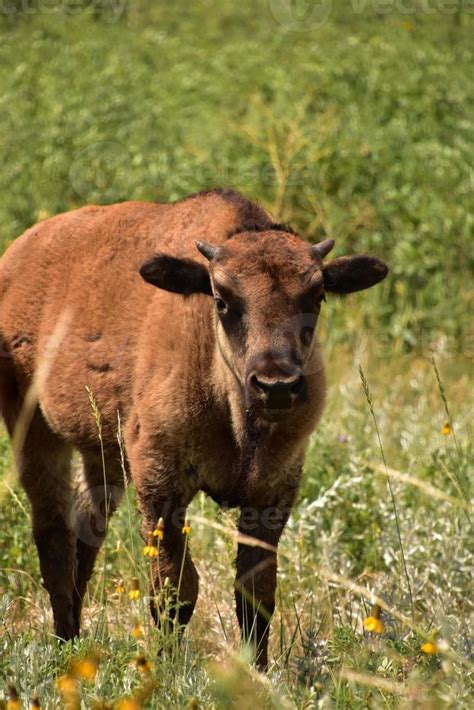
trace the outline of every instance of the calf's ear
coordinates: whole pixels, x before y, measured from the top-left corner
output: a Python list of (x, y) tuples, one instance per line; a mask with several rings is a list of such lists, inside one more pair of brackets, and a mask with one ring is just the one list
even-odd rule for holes
[(170, 292), (186, 295), (197, 293), (212, 295), (209, 273), (206, 267), (190, 259), (184, 258), (178, 258), (163, 254), (157, 254), (145, 263), (140, 269), (140, 274), (145, 281), (157, 287)]
[(324, 286), (326, 291), (343, 294), (350, 293), (369, 288), (375, 285), (384, 279), (388, 272), (388, 267), (382, 260), (365, 255), (360, 256), (340, 257), (328, 262), (323, 265)]

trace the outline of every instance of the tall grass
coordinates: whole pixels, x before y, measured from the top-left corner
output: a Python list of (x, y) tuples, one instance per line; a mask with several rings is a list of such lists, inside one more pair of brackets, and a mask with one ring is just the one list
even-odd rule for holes
[[(414, 610), (412, 590), (405, 555), (401, 533), (401, 529), (398, 508), (391, 480), (387, 475), (387, 484), (393, 509), (400, 551), (401, 562), (409, 595), (410, 601), (412, 619), (414, 619)], [(383, 446), (380, 432), (369, 386), (365, 375), (362, 366), (359, 364), (359, 373), (365, 397), (373, 420), (379, 447), (383, 463), (385, 470), (387, 467), (387, 463)]]
[[(132, 488), (128, 488), (125, 503), (111, 520), (107, 555), (101, 552), (84, 611), (84, 633), (81, 639), (61, 647), (54, 641), (48, 601), (41, 584), (22, 490), (9, 491), (1, 512), (0, 579), (2, 611), (0, 686), (14, 683), (24, 704), (36, 688), (43, 707), (59, 707), (60, 695), (55, 682), (80, 658), (100, 658), (96, 678), (79, 682), (84, 707), (106, 707), (124, 698), (148, 697), (145, 707), (380, 707), (429, 707), (430, 702), (442, 707), (469, 708), (472, 699), (473, 661), (468, 628), (471, 609), (469, 586), (471, 563), (469, 548), (471, 529), (461, 513), (467, 502), (435, 462), (441, 458), (450, 469), (457, 470), (467, 462), (468, 410), (462, 381), (450, 380), (442, 365), (444, 389), (455, 415), (461, 459), (451, 436), (442, 433), (446, 414), (433, 383), (432, 363), (409, 358), (377, 368), (372, 360), (363, 365), (373, 381), (370, 388), (372, 401), (379, 402), (376, 418), (388, 466), (384, 469), (371, 413), (360, 387), (357, 369), (346, 360), (334, 363), (325, 420), (311, 442), (300, 500), (293, 513), (280, 547), (278, 604), (272, 627), (269, 677), (267, 681), (248, 666), (239, 646), (233, 599), (235, 540), (235, 513), (222, 511), (203, 496), (195, 500), (189, 512), (193, 531), (188, 540), (201, 577), (200, 598), (192, 621), (181, 642), (152, 627), (148, 610), (149, 559), (143, 556)], [(400, 542), (394, 523), (393, 503), (386, 491), (386, 475), (393, 481), (403, 548), (412, 583), (413, 614), (400, 561)], [(363, 625), (375, 602), (381, 605), (382, 634), (367, 633)], [(139, 578), (140, 598), (132, 601), (128, 597), (133, 576)], [(136, 665), (141, 656), (154, 665), (146, 675)], [(429, 641), (437, 645), (435, 655), (425, 654), (420, 648)], [(96, 621), (105, 612), (108, 621), (99, 630)], [(382, 396), (387, 378), (391, 381), (390, 395)], [(118, 580), (123, 580), (125, 592), (116, 591)], [(107, 599), (105, 610), (102, 601), (105, 587)]]

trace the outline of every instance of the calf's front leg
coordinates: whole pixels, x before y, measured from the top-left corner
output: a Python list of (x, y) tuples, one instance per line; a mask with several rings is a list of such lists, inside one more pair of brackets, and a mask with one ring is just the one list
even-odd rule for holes
[[(154, 539), (158, 554), (151, 562), (150, 580), (150, 609), (156, 624), (163, 627), (170, 623), (184, 625), (188, 623), (192, 615), (198, 595), (198, 574), (192, 561), (183, 529), (185, 518), (185, 508), (178, 499), (157, 494), (152, 496), (137, 490), (139, 505), (142, 515), (142, 533), (144, 540), (149, 541), (150, 534), (156, 531)], [(169, 592), (165, 588), (165, 581), (169, 588)], [(160, 520), (159, 530), (156, 528)]]
[(235, 585), (236, 610), (243, 643), (250, 643), (253, 648), (257, 667), (262, 670), (266, 670), (268, 663), (268, 643), (270, 622), (275, 606), (275, 594), (277, 579), (277, 546), (290, 512), (294, 496), (292, 493), (289, 502), (281, 500), (275, 505), (254, 507), (248, 506), (242, 507), (238, 524), (240, 538), (237, 555), (237, 569)]

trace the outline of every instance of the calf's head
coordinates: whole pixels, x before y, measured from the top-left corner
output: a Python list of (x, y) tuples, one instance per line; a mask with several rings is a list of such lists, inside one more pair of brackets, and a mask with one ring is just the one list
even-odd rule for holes
[(197, 261), (159, 254), (142, 266), (140, 273), (147, 282), (165, 290), (185, 295), (203, 293), (214, 299), (214, 324), (217, 347), (224, 366), (232, 373), (245, 398), (246, 407), (270, 422), (280, 419), (306, 399), (306, 377), (311, 368), (315, 340), (313, 336), (321, 306), (328, 292), (345, 294), (371, 287), (383, 279), (389, 271), (383, 261), (365, 255), (339, 258), (322, 262), (335, 244), (332, 239), (313, 246), (276, 224), (265, 231), (243, 231), (219, 246), (201, 242), (195, 244), (205, 260)]

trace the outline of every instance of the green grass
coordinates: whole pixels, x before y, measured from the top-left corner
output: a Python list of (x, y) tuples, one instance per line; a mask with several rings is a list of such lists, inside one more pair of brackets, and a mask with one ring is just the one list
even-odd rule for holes
[[(101, 553), (84, 613), (84, 637), (61, 648), (54, 642), (47, 594), (41, 587), (25, 497), (18, 488), (4, 494), (1, 511), (0, 546), (0, 587), (3, 628), (0, 643), (0, 687), (12, 681), (25, 699), (37, 688), (45, 708), (56, 707), (59, 699), (54, 680), (66, 670), (69, 661), (99, 649), (103, 655), (96, 681), (83, 684), (84, 707), (93, 707), (93, 700), (114, 700), (143, 686), (134, 661), (139, 653), (154, 661), (152, 699), (147, 707), (212, 707), (219, 708), (282, 707), (367, 708), (424, 707), (469, 708), (472, 704), (474, 662), (469, 626), (472, 615), (470, 578), (472, 571), (472, 531), (457, 480), (469, 496), (468, 464), (471, 404), (465, 400), (466, 376), (465, 364), (441, 361), (441, 378), (452, 413), (457, 441), (441, 432), (446, 416), (431, 362), (405, 356), (375, 369), (372, 359), (363, 358), (400, 520), (400, 532), (413, 597), (414, 617), (401, 563), (400, 546), (374, 425), (355, 366), (345, 358), (333, 358), (328, 406), (322, 424), (311, 440), (301, 495), (281, 542), (278, 606), (272, 626), (269, 682), (253, 672), (238, 653), (238, 634), (233, 608), (234, 513), (223, 513), (204, 496), (196, 498), (190, 510), (193, 529), (189, 541), (201, 578), (200, 599), (180, 651), (173, 639), (166, 641), (165, 654), (156, 656), (164, 637), (151, 626), (145, 598), (133, 603), (115, 593), (117, 580), (123, 579), (128, 590), (132, 576), (137, 576), (145, 596), (148, 563), (142, 554), (132, 490), (110, 525), (107, 555)], [(374, 596), (381, 597), (390, 611), (381, 612), (385, 630), (380, 637), (363, 631), (363, 619), (370, 615)], [(427, 657), (419, 648), (430, 638), (437, 638), (441, 653)], [(137, 622), (143, 626), (144, 637), (136, 641), (130, 633)], [(12, 468), (5, 453), (4, 479)], [(410, 474), (410, 482), (399, 480), (399, 473)], [(103, 583), (107, 591), (105, 605), (101, 603)]]
[[(30, 531), (28, 502), (16, 483), (9, 444), (0, 437), (0, 702), (8, 683), (14, 683), (25, 705), (36, 688), (44, 709), (61, 707), (55, 682), (71, 660), (100, 650), (101, 658), (97, 679), (82, 686), (83, 707), (100, 708), (145, 687), (134, 660), (139, 653), (154, 661), (148, 707), (274, 708), (469, 708), (473, 706), (472, 595), (472, 533), (465, 501), (472, 493), (468, 467), (472, 401), (469, 396), (470, 319), (474, 199), (472, 185), (474, 155), (473, 14), (422, 12), (423, 3), (413, 0), (414, 13), (381, 10), (382, 3), (333, 3), (327, 21), (309, 31), (293, 31), (281, 16), (281, 1), (127, 2), (120, 17), (112, 0), (83, 0), (84, 12), (0, 13), (0, 158), (0, 249), (38, 219), (81, 205), (131, 199), (174, 200), (212, 185), (231, 186), (256, 199), (314, 241), (334, 236), (337, 254), (372, 251), (388, 261), (391, 277), (370, 292), (328, 302), (320, 330), (331, 383), (326, 412), (309, 448), (302, 492), (281, 543), (278, 608), (273, 621), (269, 679), (254, 672), (239, 649), (233, 602), (234, 515), (220, 511), (204, 496), (193, 502), (191, 546), (201, 577), (200, 600), (181, 649), (150, 626), (146, 598), (134, 603), (115, 594), (116, 580), (137, 576), (146, 595), (147, 562), (142, 554), (132, 490), (111, 524), (106, 556), (102, 551), (84, 611), (84, 633), (79, 641), (60, 648), (52, 636), (51, 616)], [(362, 630), (376, 595), (384, 602), (384, 633), (376, 637)], [(429, 638), (438, 638), (440, 653), (429, 657), (419, 649)], [(361, 361), (371, 394), (373, 416), (358, 374)], [(136, 641), (130, 632), (138, 621), (144, 628), (144, 637)], [(443, 437), (442, 426), (451, 418), (455, 433)], [(439, 369), (440, 386), (430, 357), (434, 352)], [(80, 7), (65, 0), (58, 7)]]

